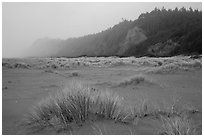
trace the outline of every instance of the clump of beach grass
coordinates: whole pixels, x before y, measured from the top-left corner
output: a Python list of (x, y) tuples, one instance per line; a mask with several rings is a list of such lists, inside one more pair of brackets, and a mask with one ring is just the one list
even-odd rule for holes
[(195, 130), (192, 125), (191, 120), (184, 115), (184, 116), (167, 117), (161, 117), (163, 125), (162, 124), (162, 128), (160, 132), (159, 133), (159, 134), (172, 135), (189, 135), (196, 134)]
[(146, 99), (138, 99), (137, 104), (135, 104), (132, 108), (131, 106), (131, 111), (133, 116), (136, 117), (142, 118), (147, 116), (150, 112), (149, 107), (149, 105)]
[(31, 113), (28, 114), (25, 118), (24, 123), (27, 127), (32, 129), (32, 131), (39, 130), (43, 129), (47, 127), (51, 127), (57, 130), (62, 129), (68, 129), (74, 124), (78, 126), (82, 125), (86, 121), (91, 119), (94, 117), (98, 117), (106, 119), (109, 119), (117, 121), (123, 121), (127, 115), (125, 111), (124, 112), (124, 107), (122, 103), (122, 99), (118, 96), (110, 92), (94, 90), (90, 87), (75, 83), (60, 91), (53, 95), (51, 95), (42, 101), (36, 106), (34, 108)]
[(120, 86), (125, 86), (132, 85), (136, 85), (140, 83), (145, 81), (145, 76), (141, 75), (137, 75), (129, 79), (122, 81), (124, 82), (119, 83)]

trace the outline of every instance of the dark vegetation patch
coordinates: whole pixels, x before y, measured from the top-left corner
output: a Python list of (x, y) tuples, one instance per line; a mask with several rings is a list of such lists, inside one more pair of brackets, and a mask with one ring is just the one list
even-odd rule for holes
[(132, 47), (128, 50), (126, 52), (126, 56), (131, 55), (142, 56), (146, 55), (153, 56), (163, 56), (162, 54), (158, 54), (162, 51), (160, 50), (153, 54), (149, 52), (148, 51), (149, 47), (156, 44), (160, 43), (162, 43), (164, 48), (167, 44), (166, 42), (170, 40), (173, 42), (176, 42), (178, 46), (174, 46), (176, 47), (170, 51), (168, 54), (164, 54), (164, 56), (169, 56), (181, 54), (202, 54), (202, 11), (195, 10), (182, 8), (180, 9), (176, 8), (173, 10), (167, 10), (163, 8), (162, 10), (155, 8), (153, 11), (141, 14), (138, 19), (134, 22), (137, 26), (143, 29), (148, 37), (149, 38), (145, 41), (139, 44)]

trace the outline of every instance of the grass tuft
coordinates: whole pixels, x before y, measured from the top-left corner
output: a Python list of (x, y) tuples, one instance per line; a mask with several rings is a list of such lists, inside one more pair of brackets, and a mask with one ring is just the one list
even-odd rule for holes
[(30, 114), (28, 114), (24, 121), (25, 121), (25, 125), (33, 130), (39, 130), (43, 129), (47, 127), (52, 127), (57, 130), (62, 129), (60, 128), (67, 129), (73, 124), (80, 126), (87, 120), (90, 120), (94, 118), (101, 118), (110, 119), (118, 121), (123, 121), (127, 115), (124, 111), (123, 105), (120, 97), (112, 93), (108, 92), (102, 92), (97, 90), (93, 90), (93, 88), (89, 88), (88, 86), (84, 86), (80, 84), (75, 84), (55, 94), (50, 96), (39, 103), (33, 110)]
[(140, 84), (140, 83), (145, 81), (145, 77), (142, 75), (138, 75), (136, 76), (135, 76), (132, 78), (128, 80), (122, 81), (124, 82), (122, 82), (118, 84), (122, 86), (135, 85)]
[(170, 117), (164, 118), (166, 117), (161, 117), (162, 121), (163, 124), (162, 129), (159, 133), (159, 134), (170, 135), (189, 135), (196, 134), (196, 133), (193, 127), (192, 126), (191, 122), (187, 117), (183, 116), (179, 117), (180, 116), (176, 116), (174, 117)]

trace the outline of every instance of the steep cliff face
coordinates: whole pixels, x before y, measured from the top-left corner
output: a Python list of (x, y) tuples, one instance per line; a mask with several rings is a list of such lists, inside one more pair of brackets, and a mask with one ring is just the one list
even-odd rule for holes
[(134, 46), (140, 43), (141, 42), (146, 40), (147, 38), (143, 31), (142, 30), (142, 29), (136, 26), (134, 28), (129, 30), (127, 34), (124, 42), (121, 46), (118, 52), (118, 55), (123, 55), (125, 51), (131, 47), (132, 46)]

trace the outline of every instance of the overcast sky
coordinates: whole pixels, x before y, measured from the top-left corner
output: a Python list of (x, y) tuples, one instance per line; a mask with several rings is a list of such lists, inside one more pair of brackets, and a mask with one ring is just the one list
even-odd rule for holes
[(197, 9), (202, 10), (202, 6), (201, 3), (144, 3), (3, 3), (2, 29), (3, 33), (2, 37), (2, 57), (16, 57), (21, 56), (24, 50), (30, 46), (36, 39), (45, 37), (54, 38), (66, 39), (70, 37), (76, 37), (94, 33), (99, 32), (113, 26), (118, 23), (122, 20), (122, 18), (129, 20), (135, 20), (141, 13), (153, 10), (156, 7), (160, 8), (164, 6), (166, 9), (172, 8), (179, 7), (177, 8), (183, 7)]

